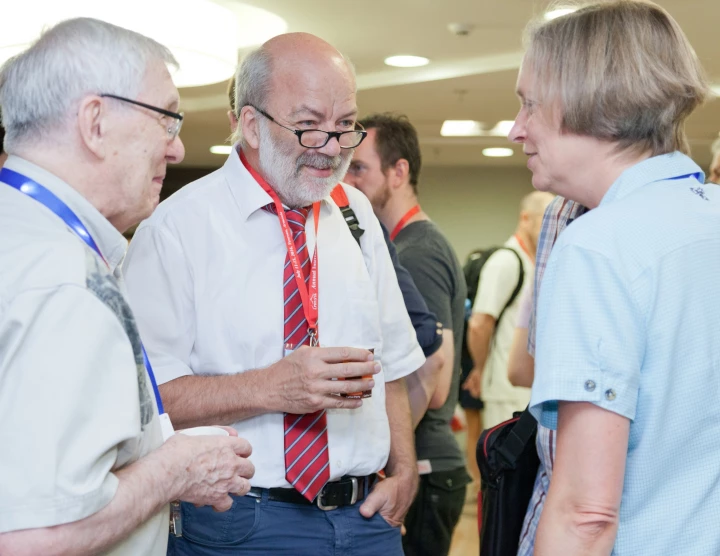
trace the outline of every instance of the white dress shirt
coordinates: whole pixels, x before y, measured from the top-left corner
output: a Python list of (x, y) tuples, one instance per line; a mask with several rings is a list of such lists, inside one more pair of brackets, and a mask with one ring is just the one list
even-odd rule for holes
[[(187, 186), (160, 205), (151, 218), (138, 228), (123, 266), (131, 301), (159, 383), (190, 375), (233, 374), (269, 366), (283, 357), (283, 269), (287, 250), (277, 216), (261, 209), (272, 201), (243, 165), (234, 150), (222, 168)], [(328, 197), (322, 201), (318, 234), (319, 284), (319, 342), (323, 347), (342, 346), (373, 348), (382, 368), (371, 396), (358, 410), (327, 410), (331, 481), (344, 475), (364, 476), (384, 468), (389, 453), (390, 434), (385, 405), (385, 382), (402, 378), (420, 367), (425, 360), (406, 310), (382, 232), (368, 200), (353, 187), (344, 187), (364, 232), (361, 251), (336, 204)], [(273, 412), (234, 423), (239, 435), (251, 441), (256, 471), (252, 484), (263, 488), (289, 486), (285, 479), (283, 414)], [(316, 244), (312, 210), (306, 223), (307, 244), (312, 254)]]
[[(56, 215), (36, 200), (0, 182), (0, 532), (56, 526), (80, 520), (99, 511), (113, 499), (119, 483), (112, 471), (125, 467), (163, 443), (150, 383), (127, 333), (132, 317), (118, 280), (127, 241), (84, 197), (56, 176), (19, 157), (10, 156), (4, 166), (31, 178), (59, 197), (81, 220), (103, 254), (106, 264)], [(167, 509), (155, 515), (106, 553), (115, 556), (160, 556), (166, 553), (169, 514)], [(111, 308), (121, 311), (124, 323)]]

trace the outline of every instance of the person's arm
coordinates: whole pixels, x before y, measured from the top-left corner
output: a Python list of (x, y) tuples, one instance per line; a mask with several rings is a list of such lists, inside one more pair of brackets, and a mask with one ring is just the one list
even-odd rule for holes
[(416, 371), (406, 377), (406, 381), (412, 418), (413, 428), (417, 427), (428, 408), (436, 388), (439, 375), (445, 360), (444, 350), (440, 349), (427, 357), (425, 363)]
[(473, 368), (469, 374), (462, 388), (469, 391), (474, 397), (479, 398), (481, 394), (482, 380), (484, 368), (486, 363), (490, 348), (490, 343), (493, 337), (496, 325), (496, 319), (492, 315), (481, 313), (473, 313), (468, 321), (467, 342), (469, 352), (473, 361)]
[(369, 518), (379, 511), (383, 518), (392, 526), (400, 527), (417, 491), (418, 481), (417, 466), (408, 395), (405, 380), (401, 378), (385, 384), (386, 390), (386, 408), (390, 429), (390, 453), (385, 469), (387, 478), (378, 482), (360, 508), (360, 512), (364, 517)]
[(440, 371), (437, 375), (437, 380), (430, 400), (428, 404), (428, 409), (438, 409), (442, 407), (447, 400), (450, 390), (455, 364), (455, 348), (453, 332), (451, 329), (443, 328), (443, 342), (441, 348), (444, 361)]
[(528, 342), (528, 328), (516, 328), (514, 333), (513, 340), (509, 353), (508, 366), (508, 376), (510, 383), (514, 386), (531, 388), (534, 375), (534, 358), (529, 354), (527, 346)]
[(380, 365), (374, 362), (372, 354), (366, 350), (354, 348), (311, 348), (304, 346), (266, 369), (247, 371), (241, 374), (213, 376), (183, 376), (159, 386), (165, 408), (175, 426), (184, 427), (218, 424), (231, 424), (260, 414), (285, 412), (297, 414), (309, 413), (324, 409), (354, 409), (362, 406), (362, 400), (344, 398), (335, 394), (371, 390), (375, 379), (335, 380), (330, 379), (370, 376), (380, 372)]
[(254, 467), (247, 458), (251, 452), (249, 442), (237, 437), (233, 430), (231, 437), (188, 437), (177, 435), (168, 440), (163, 446), (132, 464), (114, 473), (118, 481), (117, 489), (110, 503), (97, 512), (81, 520), (55, 526), (0, 533), (0, 554), (20, 556), (41, 554), (45, 556), (80, 556), (100, 553), (124, 539), (142, 524), (160, 511), (171, 501), (178, 499), (200, 505), (211, 505), (219, 511), (227, 511), (233, 503), (228, 493), (243, 495), (250, 489), (249, 478), (253, 477)]
[(538, 556), (554, 556), (558, 554), (570, 554), (580, 556), (598, 556), (611, 554), (618, 529), (620, 505), (622, 496), (630, 422), (627, 418), (587, 402), (559, 402), (557, 444), (552, 480), (538, 527), (534, 552)]
[(518, 261), (518, 257), (506, 249), (499, 249), (491, 255), (483, 267), (480, 275), (477, 293), (473, 304), (472, 313), (468, 323), (467, 341), (468, 347), (473, 363), (473, 367), (462, 387), (467, 390), (475, 397), (480, 397), (484, 370), (490, 350), (490, 346), (497, 324), (497, 319), (509, 300), (523, 270)]

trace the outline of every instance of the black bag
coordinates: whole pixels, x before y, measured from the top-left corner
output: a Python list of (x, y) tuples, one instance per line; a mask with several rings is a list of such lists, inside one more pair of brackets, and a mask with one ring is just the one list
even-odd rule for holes
[(527, 409), (511, 419), (483, 432), (478, 442), (476, 456), (481, 475), (481, 498), (479, 502), (480, 521), (480, 556), (516, 556), (526, 511), (531, 498), (539, 464), (535, 441), (537, 429), (537, 422)]

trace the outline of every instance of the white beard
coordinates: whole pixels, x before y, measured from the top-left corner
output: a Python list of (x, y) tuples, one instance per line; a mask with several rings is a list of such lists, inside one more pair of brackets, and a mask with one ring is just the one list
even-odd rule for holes
[[(347, 172), (352, 158), (353, 149), (343, 149), (340, 155), (333, 157), (328, 156), (311, 149), (307, 150), (296, 159), (292, 158), (294, 149), (284, 148), (282, 144), (274, 143), (268, 123), (263, 121), (259, 128), (259, 164), (260, 168), (283, 203), (290, 208), (305, 207), (326, 197), (338, 183)], [(305, 165), (317, 168), (333, 168), (333, 172), (328, 178), (322, 178), (301, 174)]]

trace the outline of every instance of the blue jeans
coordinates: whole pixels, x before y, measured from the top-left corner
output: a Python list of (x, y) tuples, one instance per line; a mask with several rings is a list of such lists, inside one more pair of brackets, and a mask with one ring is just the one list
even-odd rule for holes
[(210, 507), (197, 508), (190, 504), (182, 503), (183, 537), (176, 537), (170, 534), (167, 556), (222, 556), (254, 554), (258, 555), (327, 556), (403, 556), (400, 529), (389, 525), (379, 513), (367, 520), (358, 512), (362, 502), (329, 511), (322, 511), (314, 505), (302, 505), (268, 500), (267, 490), (262, 498), (234, 497), (232, 508), (226, 512), (216, 512)]

